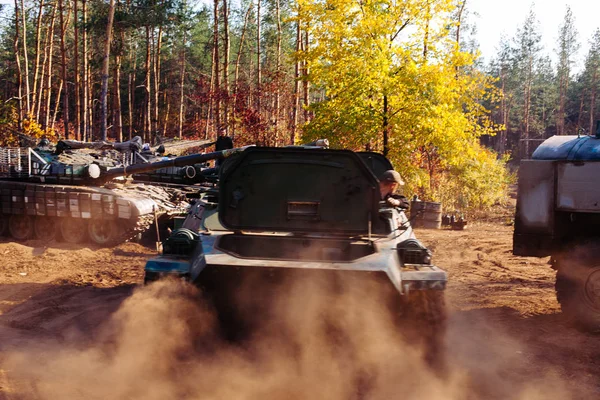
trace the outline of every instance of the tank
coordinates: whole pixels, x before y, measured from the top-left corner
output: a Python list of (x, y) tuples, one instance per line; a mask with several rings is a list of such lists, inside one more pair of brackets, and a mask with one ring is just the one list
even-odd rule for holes
[(597, 258), (600, 253), (600, 183), (600, 122), (597, 136), (555, 136), (542, 143), (534, 153), (531, 160), (525, 160), (520, 163), (513, 246), (513, 254), (523, 256), (550, 257), (550, 264), (557, 271), (555, 287), (558, 301), (567, 320), (579, 327), (591, 331), (600, 331), (600, 263)]
[(156, 162), (148, 162), (141, 164), (131, 164), (139, 149), (139, 139), (117, 144), (106, 142), (89, 143), (70, 141), (59, 142), (55, 147), (46, 142), (35, 148), (0, 148), (0, 191), (1, 197), (0, 234), (9, 234), (16, 240), (35, 238), (48, 240), (57, 237), (71, 243), (80, 243), (88, 240), (98, 245), (115, 245), (145, 232), (154, 224), (158, 226), (159, 220), (167, 216), (186, 215), (189, 204), (189, 189), (160, 185), (139, 183), (124, 177), (138, 173), (148, 173), (163, 168), (180, 168), (212, 160), (221, 159), (241, 149), (233, 149), (228, 152), (216, 152), (183, 156)]
[[(403, 210), (389, 207), (380, 201), (379, 183), (377, 177), (391, 166), (386, 158), (376, 153), (358, 154), (350, 151), (307, 148), (257, 148), (249, 149), (226, 161), (220, 170), (219, 191), (217, 199), (199, 199), (182, 229), (175, 231), (163, 244), (163, 254), (148, 261), (145, 268), (145, 283), (171, 276), (185, 279), (198, 286), (217, 311), (222, 335), (225, 339), (241, 343), (271, 322), (279, 293), (287, 292), (288, 286), (306, 279), (328, 287), (334, 293), (344, 287), (368, 287), (382, 297), (381, 306), (390, 316), (412, 344), (423, 347), (425, 360), (436, 366), (443, 365), (443, 341), (445, 329), (444, 297), (447, 275), (442, 269), (432, 264), (431, 253), (416, 237)], [(249, 291), (258, 295), (242, 299), (239, 294)]]

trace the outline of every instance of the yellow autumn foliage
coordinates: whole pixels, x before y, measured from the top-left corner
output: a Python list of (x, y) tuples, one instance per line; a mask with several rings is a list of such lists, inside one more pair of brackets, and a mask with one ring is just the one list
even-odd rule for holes
[[(449, 0), (433, 0), (426, 2), (417, 0), (299, 0), (297, 12), (299, 22), (310, 38), (309, 47), (297, 55), (307, 64), (312, 89), (321, 94), (321, 98), (310, 106), (314, 118), (303, 127), (303, 139), (308, 140), (326, 136), (334, 147), (357, 149), (371, 148), (385, 153), (408, 183), (408, 192), (422, 194), (427, 200), (441, 200), (453, 204), (463, 203), (470, 207), (485, 207), (498, 201), (505, 195), (510, 176), (504, 166), (506, 160), (479, 145), (479, 136), (493, 134), (498, 129), (488, 117), (489, 112), (481, 104), (486, 96), (496, 96), (489, 78), (473, 66), (477, 56), (461, 50), (450, 32), (456, 24), (452, 17), (457, 2)], [(448, 185), (457, 186), (449, 191)]]
[(19, 134), (24, 135), (30, 138), (35, 139), (47, 138), (51, 141), (55, 141), (58, 140), (58, 135), (53, 129), (42, 129), (41, 125), (35, 121), (34, 116), (30, 115), (23, 120), (21, 130), (18, 126), (18, 112), (14, 106), (5, 103), (0, 108), (0, 146), (5, 147), (17, 147), (20, 145)]

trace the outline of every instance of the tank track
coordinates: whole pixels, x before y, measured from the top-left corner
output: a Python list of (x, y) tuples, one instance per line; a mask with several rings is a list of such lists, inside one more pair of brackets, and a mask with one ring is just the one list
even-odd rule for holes
[(113, 246), (133, 240), (141, 234), (142, 234), (148, 230), (154, 222), (154, 215), (148, 214), (137, 218), (137, 219), (133, 225), (125, 229), (116, 237), (106, 244), (109, 246)]
[[(155, 218), (167, 215), (182, 215), (186, 213), (188, 204), (183, 192), (175, 188), (168, 188), (152, 185), (125, 183), (107, 185), (103, 187), (77, 187), (65, 185), (31, 184), (16, 182), (0, 182), (0, 192), (1, 218), (0, 234), (6, 233), (9, 217), (17, 214), (30, 219), (26, 224), (36, 224), (36, 218), (52, 218), (57, 231), (62, 231), (56, 224), (66, 220), (80, 221), (74, 231), (74, 240), (63, 237), (68, 242), (77, 243), (89, 240), (93, 243), (103, 246), (113, 246), (130, 240), (152, 228)], [(96, 230), (105, 223), (111, 225), (104, 238), (81, 233), (81, 229)], [(30, 225), (23, 237), (11, 235), (18, 240), (25, 240), (34, 236), (41, 237)], [(48, 236), (54, 238), (55, 232)], [(47, 229), (53, 228), (52, 222)], [(97, 224), (95, 228), (88, 225)], [(98, 231), (99, 236), (105, 232)]]

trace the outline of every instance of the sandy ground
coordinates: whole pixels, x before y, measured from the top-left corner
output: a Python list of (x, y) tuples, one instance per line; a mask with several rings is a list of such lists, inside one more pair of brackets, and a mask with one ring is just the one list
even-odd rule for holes
[[(554, 292), (554, 273), (544, 259), (516, 257), (511, 254), (513, 228), (505, 222), (511, 218), (508, 214), (489, 222), (471, 223), (465, 231), (437, 230), (418, 230), (417, 235), (434, 251), (434, 261), (449, 273), (447, 296), (449, 311), (448, 352), (450, 365), (459, 371), (457, 379), (469, 388), (437, 395), (436, 399), (457, 398), (585, 399), (600, 398), (600, 337), (579, 332), (562, 322)], [(82, 345), (94, 347), (96, 336), (125, 302), (141, 285), (145, 260), (155, 254), (152, 250), (137, 244), (128, 243), (112, 249), (85, 248), (35, 241), (19, 244), (4, 239), (0, 244), (0, 399), (91, 398), (82, 392), (72, 391), (62, 397), (60, 389), (46, 392), (44, 379), (56, 381), (56, 376), (33, 373), (30, 378), (22, 369), (36, 371), (36, 363), (48, 362), (44, 354), (47, 350), (53, 358)], [(93, 398), (247, 398), (241, 393), (226, 396), (140, 395), (119, 391), (112, 397), (109, 390)], [(433, 398), (433, 396), (413, 391), (407, 398)], [(17, 365), (7, 361), (22, 352), (27, 353)], [(261, 394), (251, 398), (290, 398), (292, 397)], [(52, 366), (58, 368), (77, 364), (66, 361)], [(66, 374), (81, 379), (80, 371), (71, 371)], [(19, 379), (13, 379), (13, 368), (19, 368)], [(53, 342), (51, 351), (39, 344)], [(320, 398), (336, 397), (325, 395)]]

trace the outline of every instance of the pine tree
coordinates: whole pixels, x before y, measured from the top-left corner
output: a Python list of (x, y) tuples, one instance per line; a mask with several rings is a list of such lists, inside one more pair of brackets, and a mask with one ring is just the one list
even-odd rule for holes
[(566, 111), (568, 93), (573, 64), (575, 62), (574, 58), (579, 48), (579, 44), (577, 40), (578, 33), (575, 27), (575, 21), (571, 9), (567, 5), (565, 16), (563, 22), (560, 27), (556, 52), (558, 56), (557, 78), (558, 94), (557, 134), (561, 135), (565, 134), (565, 119), (567, 118)]
[(600, 84), (600, 29), (597, 29), (590, 40), (590, 49), (586, 57), (584, 70), (582, 75), (585, 82), (586, 91), (589, 95), (587, 127), (590, 133), (594, 132), (595, 126), (595, 122), (598, 116), (598, 111), (597, 96)]
[(521, 89), (522, 93), (521, 97), (522, 101), (521, 140), (523, 143), (523, 149), (525, 157), (529, 157), (530, 153), (530, 148), (529, 144), (532, 115), (532, 92), (534, 83), (535, 73), (541, 49), (541, 36), (539, 32), (538, 23), (532, 7), (527, 17), (520, 29), (518, 30), (516, 38), (517, 51), (516, 58), (519, 73), (521, 77), (522, 87)]

